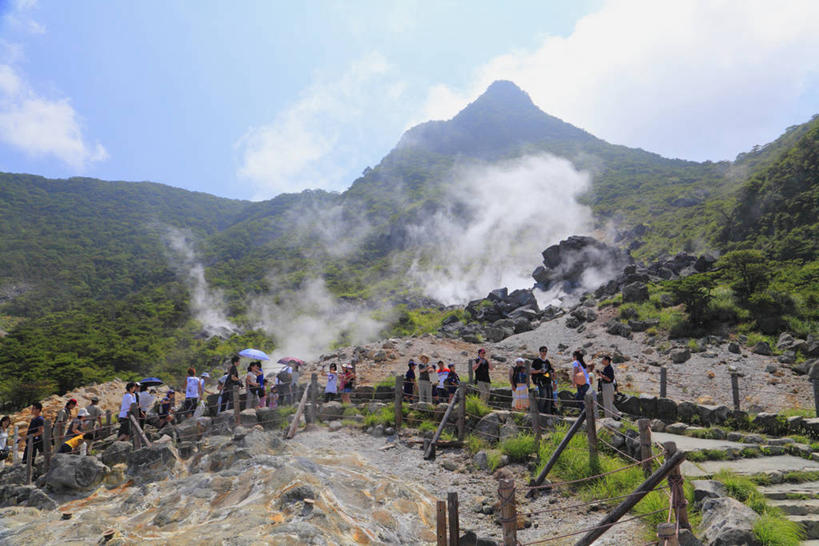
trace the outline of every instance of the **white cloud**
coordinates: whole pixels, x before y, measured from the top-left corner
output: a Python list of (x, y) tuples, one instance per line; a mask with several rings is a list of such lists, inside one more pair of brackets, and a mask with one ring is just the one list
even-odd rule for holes
[(782, 132), (786, 124), (803, 121), (819, 108), (819, 2), (804, 0), (775, 3), (755, 0), (709, 1), (610, 0), (599, 10), (580, 19), (569, 37), (546, 37), (537, 49), (500, 55), (476, 71), (473, 83), (466, 89), (453, 89), (439, 85), (430, 89), (423, 119), (448, 119), (496, 79), (510, 79), (523, 88), (542, 109), (610, 141), (645, 148), (668, 155), (699, 159), (727, 159), (757, 143), (764, 143)]
[(297, 101), (279, 113), (271, 123), (249, 128), (236, 144), (240, 159), (237, 176), (248, 180), (254, 185), (257, 199), (266, 198), (282, 192), (294, 192), (316, 187), (336, 189), (350, 182), (342, 178), (362, 157), (369, 130), (373, 123), (383, 123), (384, 118), (396, 115), (390, 109), (403, 95), (404, 87), (393, 68), (381, 54), (372, 53), (354, 62), (340, 77), (320, 76), (305, 90)]

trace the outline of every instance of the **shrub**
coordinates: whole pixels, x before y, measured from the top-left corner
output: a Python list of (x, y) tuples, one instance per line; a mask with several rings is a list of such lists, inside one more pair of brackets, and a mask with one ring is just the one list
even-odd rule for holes
[(532, 435), (523, 433), (514, 437), (505, 439), (500, 446), (501, 451), (508, 456), (511, 461), (520, 462), (527, 460), (529, 456), (537, 451), (536, 440)]
[(490, 472), (494, 472), (500, 465), (502, 454), (499, 450), (492, 449), (492, 450), (487, 451), (487, 459), (488, 467)]
[(468, 395), (466, 398), (466, 410), (467, 414), (474, 415), (481, 418), (490, 413), (491, 413), (492, 409), (480, 399), (478, 395)]
[(473, 455), (482, 450), (489, 449), (489, 443), (483, 438), (474, 434), (469, 434), (466, 438), (465, 444), (470, 453)]
[(423, 432), (433, 432), (437, 430), (437, 426), (434, 422), (428, 421), (423, 421), (418, 427), (419, 430)]
[(365, 416), (363, 423), (366, 427), (374, 426), (376, 425), (393, 426), (395, 422), (394, 408), (387, 406), (372, 414)]

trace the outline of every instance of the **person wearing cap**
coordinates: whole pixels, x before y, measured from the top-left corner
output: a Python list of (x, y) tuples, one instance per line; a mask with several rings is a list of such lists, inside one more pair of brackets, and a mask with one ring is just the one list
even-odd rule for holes
[(430, 373), (433, 371), (429, 363), (429, 358), (426, 354), (422, 354), (419, 358), (421, 362), (418, 366), (418, 378), (419, 402), (432, 403), (432, 386), (430, 377)]
[(408, 368), (404, 376), (403, 389), (403, 400), (409, 402), (413, 402), (416, 395), (417, 387), (415, 369), (416, 365), (413, 359), (410, 359), (408, 363)]
[(85, 430), (90, 432), (87, 433), (91, 439), (96, 439), (99, 435), (99, 430), (102, 426), (102, 417), (103, 413), (99, 405), (99, 398), (97, 395), (93, 395), (90, 400), (90, 404), (85, 408), (88, 414), (88, 418), (85, 422)]
[(63, 434), (66, 426), (71, 420), (73, 415), (73, 411), (76, 407), (78, 403), (77, 400), (72, 398), (66, 402), (65, 406), (58, 412), (57, 418), (55, 423), (55, 427), (62, 427), (54, 431), (55, 438), (56, 437)]
[(443, 402), (448, 400), (448, 390), (444, 383), (448, 376), (450, 371), (441, 359), (437, 363), (438, 368), (437, 371), (437, 375), (438, 383), (434, 393), (435, 401), (438, 403)]
[(512, 394), (513, 398), (512, 403), (513, 409), (520, 410), (529, 410), (529, 404), (528, 389), (529, 379), (525, 364), (524, 358), (517, 358), (513, 367), (510, 368), (509, 376), (509, 380), (512, 387)]
[(89, 414), (85, 408), (80, 408), (77, 413), (77, 416), (72, 419), (65, 434), (65, 439), (68, 440), (76, 436), (83, 434), (84, 424)]
[(480, 348), (478, 351), (478, 355), (472, 362), (472, 369), (474, 373), (474, 377), (481, 401), (488, 403), (490, 393), (491, 381), (489, 372), (492, 368), (491, 364), (485, 357), (486, 352), (484, 348)]

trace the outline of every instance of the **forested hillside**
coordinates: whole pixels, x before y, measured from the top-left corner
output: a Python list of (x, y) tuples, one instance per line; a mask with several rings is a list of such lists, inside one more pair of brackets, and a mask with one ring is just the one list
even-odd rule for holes
[[(418, 228), (444, 209), (458, 224), (467, 224), (480, 215), (480, 207), (450, 207), (446, 196), (461, 166), (489, 167), (509, 159), (547, 154), (565, 158), (592, 175), (590, 188), (579, 198), (592, 209), (598, 230), (615, 230), (618, 244), (628, 246), (637, 259), (648, 259), (685, 250), (707, 251), (754, 250), (766, 264), (765, 306), (746, 305), (749, 313), (771, 308), (769, 300), (786, 291), (797, 298), (777, 311), (807, 332), (816, 328), (817, 218), (819, 167), (819, 119), (790, 129), (776, 141), (740, 155), (735, 162), (701, 163), (665, 158), (646, 151), (611, 144), (539, 110), (525, 93), (510, 82), (497, 82), (452, 120), (429, 122), (409, 130), (392, 151), (341, 194), (312, 190), (255, 203), (236, 201), (151, 183), (108, 182), (90, 179), (49, 180), (31, 175), (0, 173), (0, 337), (0, 396), (18, 401), (118, 374), (127, 378), (152, 371), (182, 369), (188, 364), (218, 357), (264, 337), (246, 321), (247, 305), (259, 294), (283, 294), (312, 278), (322, 278), (331, 293), (345, 301), (376, 301), (423, 306), (431, 303), (405, 273), (417, 263)], [(194, 263), (202, 265), (207, 284), (222, 291), (229, 315), (244, 333), (226, 339), (206, 337), (191, 312), (192, 289), (184, 274)], [(186, 237), (182, 250), (168, 239)], [(788, 325), (780, 319), (774, 330)]]

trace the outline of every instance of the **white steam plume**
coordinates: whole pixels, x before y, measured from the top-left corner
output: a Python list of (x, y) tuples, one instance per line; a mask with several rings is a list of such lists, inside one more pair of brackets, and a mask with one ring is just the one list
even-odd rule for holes
[(541, 260), (541, 251), (569, 235), (589, 233), (593, 225), (591, 209), (576, 202), (576, 196), (589, 188), (590, 175), (577, 171), (568, 160), (544, 154), (524, 157), (487, 166), (470, 165), (456, 170), (453, 181), (443, 199), (445, 207), (424, 223), (410, 228), (410, 235), (415, 246), (422, 248), (409, 273), (412, 279), (422, 286), (426, 294), (446, 304), (455, 304), (486, 295), (490, 290), (504, 286), (510, 289), (531, 287), (534, 283), (531, 273)]
[(220, 290), (210, 288), (204, 274), (204, 266), (198, 261), (191, 239), (191, 233), (171, 226), (166, 229), (164, 238), (168, 247), (173, 254), (170, 258), (171, 265), (185, 281), (191, 293), (190, 309), (195, 319), (201, 323), (204, 331), (210, 337), (217, 335), (225, 337), (230, 334), (237, 331), (237, 327), (227, 318), (223, 296)]
[(373, 309), (363, 305), (339, 300), (329, 292), (323, 279), (311, 279), (304, 282), (297, 291), (282, 294), (277, 299), (271, 296), (261, 297), (250, 303), (249, 315), (254, 328), (260, 329), (275, 339), (277, 346), (272, 356), (273, 362), (284, 356), (291, 356), (303, 359), (312, 359), (331, 348), (333, 344), (341, 340), (348, 344), (362, 344), (376, 339), (386, 323), (372, 317)]

